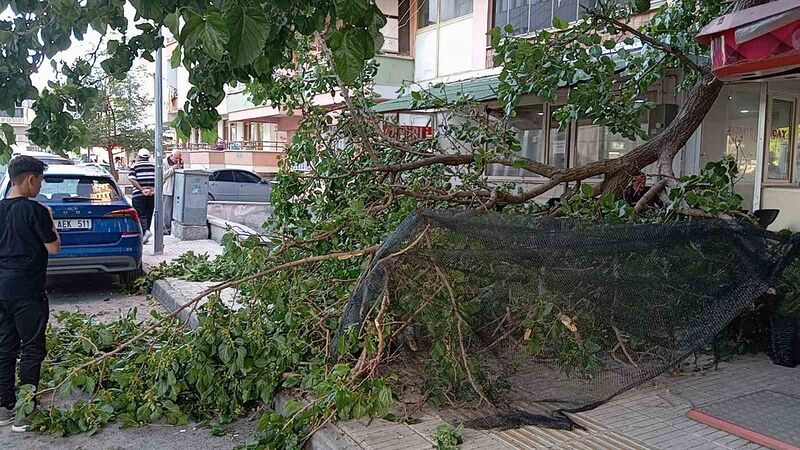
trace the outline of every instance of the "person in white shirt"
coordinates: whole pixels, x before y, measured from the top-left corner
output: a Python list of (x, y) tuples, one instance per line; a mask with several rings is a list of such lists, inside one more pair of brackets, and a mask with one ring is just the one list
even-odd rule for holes
[(173, 213), (174, 185), (174, 175), (176, 170), (183, 168), (183, 162), (181, 152), (177, 150), (165, 159), (163, 166), (164, 170), (163, 179), (163, 202), (164, 234), (171, 234), (171, 225)]

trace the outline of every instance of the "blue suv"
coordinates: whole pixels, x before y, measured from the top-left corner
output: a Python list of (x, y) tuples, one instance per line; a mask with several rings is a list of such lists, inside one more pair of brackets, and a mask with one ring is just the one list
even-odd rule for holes
[[(137, 278), (141, 273), (142, 253), (142, 231), (138, 214), (126, 199), (113, 177), (98, 168), (66, 165), (51, 165), (46, 169), (40, 194), (33, 199), (52, 209), (54, 220), (62, 241), (61, 252), (49, 257), (48, 274), (69, 274), (106, 273), (119, 275), (120, 281), (125, 284)], [(0, 186), (0, 197), (4, 198), (10, 190), (10, 180), (5, 176)]]

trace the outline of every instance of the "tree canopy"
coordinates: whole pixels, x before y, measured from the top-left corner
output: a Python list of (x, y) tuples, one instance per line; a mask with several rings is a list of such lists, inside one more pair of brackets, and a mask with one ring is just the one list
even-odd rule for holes
[[(165, 26), (180, 44), (172, 60), (188, 68), (192, 85), (187, 101), (175, 124), (178, 130), (187, 134), (193, 128), (214, 129), (219, 116), (215, 107), (224, 99), (224, 85), (255, 81), (268, 83), (275, 70), (289, 67), (299, 41), (317, 34), (322, 35), (335, 56), (339, 76), (346, 82), (352, 81), (382, 45), (380, 30), (387, 20), (371, 0), (272, 0), (264, 2), (252, 0), (201, 2), (189, 0), (134, 0), (130, 2), (136, 12), (133, 25), (125, 18), (125, 0), (82, 0), (55, 2), (42, 2), (30, 0), (0, 0), (0, 11), (11, 10), (11, 18), (0, 20), (0, 109), (8, 110), (28, 99), (35, 100), (36, 121), (32, 124), (30, 134), (35, 143), (61, 152), (89, 144), (89, 133), (77, 117), (86, 113), (98, 92), (88, 82), (93, 61), (82, 60), (59, 68), (66, 81), (51, 82), (40, 93), (33, 84), (30, 76), (48, 59), (52, 60), (78, 40), (82, 40), (90, 28), (105, 36), (115, 36), (105, 40), (105, 55), (99, 63), (105, 73), (120, 80), (125, 78), (137, 57), (153, 61), (155, 50), (165, 42), (159, 31)], [(0, 139), (0, 154), (8, 155), (13, 138), (6, 133), (5, 139)]]

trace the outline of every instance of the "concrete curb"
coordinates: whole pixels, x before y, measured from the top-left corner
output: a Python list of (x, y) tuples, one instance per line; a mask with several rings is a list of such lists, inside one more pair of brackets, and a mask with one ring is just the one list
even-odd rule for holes
[[(358, 443), (335, 424), (329, 423), (314, 434), (306, 444), (306, 448), (313, 450), (364, 450), (365, 448)], [(184, 305), (196, 294), (180, 289), (173, 285), (174, 279), (162, 279), (155, 282), (152, 293), (153, 297), (170, 312), (174, 312)], [(198, 328), (199, 324), (196, 312), (186, 308), (177, 315), (192, 329)], [(286, 403), (293, 398), (289, 395), (279, 393), (274, 401), (273, 407), (277, 412), (284, 413)], [(197, 283), (198, 287), (205, 284)]]
[[(175, 289), (168, 279), (162, 279), (155, 282), (152, 293), (153, 297), (170, 312), (176, 311), (188, 302), (190, 298), (177, 289)], [(199, 324), (196, 313), (192, 310), (187, 308), (181, 311), (177, 316), (188, 325), (192, 329), (198, 328)]]

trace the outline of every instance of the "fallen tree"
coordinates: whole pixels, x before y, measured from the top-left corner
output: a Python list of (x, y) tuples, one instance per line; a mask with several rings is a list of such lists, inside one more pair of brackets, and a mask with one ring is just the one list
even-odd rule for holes
[[(367, 322), (334, 340), (343, 308), (373, 250), (412, 211), (421, 207), (450, 207), (478, 211), (499, 210), (505, 213), (550, 214), (612, 222), (653, 222), (730, 214), (742, 205), (733, 188), (736, 164), (726, 160), (693, 178), (677, 180), (671, 170), (673, 158), (704, 117), (722, 87), (701, 63), (708, 50), (694, 43), (692, 34), (726, 6), (721, 0), (681, 1), (662, 6), (644, 28), (634, 29), (626, 24), (639, 11), (603, 3), (574, 25), (557, 23), (557, 29), (523, 40), (492, 31), (497, 63), (504, 66), (498, 93), (502, 114), (493, 113), (469, 97), (442, 98), (434, 86), (416, 91), (413, 107), (439, 111), (443, 119), (433, 136), (422, 138), (405, 133), (397, 120), (373, 112), (372, 78), (377, 69), (368, 50), (354, 56), (347, 49), (381, 22), (364, 24), (348, 11), (351, 22), (301, 23), (309, 17), (297, 11), (290, 25), (261, 40), (274, 44), (291, 35), (291, 54), (274, 54), (277, 45), (244, 58), (231, 41), (217, 49), (215, 33), (194, 35), (194, 26), (219, 30), (218, 14), (238, 23), (240, 9), (195, 11), (196, 4), (179, 10), (187, 24), (179, 30), (182, 52), (176, 57), (196, 73), (194, 98), (175, 126), (209, 128), (219, 118), (210, 109), (221, 101), (222, 85), (234, 81), (246, 82), (254, 101), (303, 112), (303, 121), (288, 150), (272, 198), (275, 214), (266, 227), (276, 239), (270, 244), (229, 241), (224, 256), (212, 263), (189, 255), (167, 273), (222, 282), (195, 300), (235, 284), (248, 302), (244, 309), (233, 313), (214, 300), (199, 309), (201, 328), (188, 332), (170, 315), (149, 324), (136, 324), (129, 318), (104, 327), (77, 315), (62, 315), (62, 325), (51, 330), (52, 355), (45, 377), (50, 392), (80, 389), (92, 394), (91, 400), (43, 411), (33, 425), (55, 433), (93, 431), (112, 419), (135, 425), (157, 420), (177, 423), (190, 419), (221, 425), (253, 410), (263, 412), (253, 447), (288, 448), (300, 446), (309, 434), (327, 421), (383, 415), (396, 403), (402, 409), (393, 418), (411, 417), (420, 402), (405, 404), (391, 389), (400, 385), (383, 364), (400, 345), (415, 346), (408, 328), (436, 325), (439, 313), (424, 300), (442, 298), (459, 311), (453, 273), (433, 271), (436, 289), (402, 319), (389, 306), (391, 299), (378, 303)], [(675, 69), (684, 72), (683, 94), (686, 99), (676, 119), (662, 133), (621, 158), (594, 162), (580, 167), (559, 168), (519, 156), (520, 143), (508, 123), (522, 95), (533, 94), (545, 101), (554, 101), (559, 85), (570, 85), (570, 102), (555, 115), (564, 124), (581, 115), (598, 120), (613, 132), (636, 138), (639, 115), (654, 105), (637, 101), (659, 77)], [(435, 356), (427, 397), (457, 404), (491, 400), (491, 382), (486, 386), (466, 353), (469, 315), (463, 311), (448, 329), (459, 340)], [(68, 146), (80, 140), (77, 134), (66, 140), (60, 124), (45, 121), (81, 107), (72, 94), (86, 95), (82, 67), (63, 85), (43, 94), (36, 112), (49, 111), (33, 126), (32, 137), (45, 146), (58, 140)], [(663, 208), (628, 204), (616, 196), (634, 175), (655, 162)], [(539, 184), (497, 183), (485, 174), (489, 163), (525, 169), (546, 179)], [(144, 38), (126, 43), (105, 69), (111, 74), (122, 74), (128, 57), (156, 44)], [(291, 403), (285, 416), (264, 408), (282, 390), (310, 396), (308, 404)], [(585, 326), (564, 313), (555, 317), (563, 338), (584, 343)], [(626, 329), (613, 330), (615, 358), (637, 365), (639, 356), (627, 345)], [(565, 182), (571, 184), (553, 208), (542, 205), (539, 197)], [(340, 94), (344, 104), (332, 110), (314, 104), (316, 94)], [(519, 329), (512, 321), (498, 317), (496, 340), (503, 341)], [(150, 21), (172, 22), (164, 10), (142, 13)], [(326, 17), (333, 9), (325, 2), (316, 2), (315, 17)], [(428, 242), (423, 236), (397, 251), (409, 253)], [(700, 205), (691, 200), (700, 191), (714, 200)], [(643, 51), (631, 55), (622, 45), (640, 44)], [(20, 400), (27, 411), (34, 394), (30, 392)], [(302, 163), (310, 168), (306, 173), (289, 169)], [(231, 60), (252, 58), (238, 68)], [(337, 8), (367, 2), (337, 2)], [(154, 27), (142, 31), (152, 38)], [(743, 0), (737, 8), (755, 3)]]

